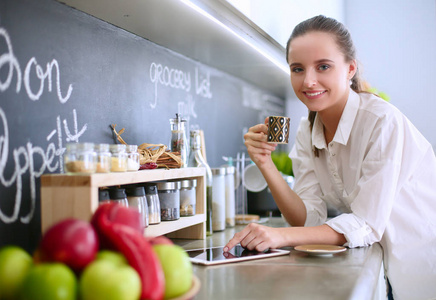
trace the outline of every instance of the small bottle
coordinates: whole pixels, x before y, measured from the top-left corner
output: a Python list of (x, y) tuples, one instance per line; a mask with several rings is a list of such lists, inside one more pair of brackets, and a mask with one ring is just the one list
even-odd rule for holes
[(127, 160), (126, 145), (122, 144), (112, 144), (114, 145), (110, 145), (111, 159), (111, 172), (126, 172), (127, 170)]
[(225, 180), (226, 168), (212, 168), (213, 183), (212, 192), (212, 228), (214, 232), (218, 231), (222, 231), (226, 228), (226, 223), (225, 218), (226, 210), (225, 203), (226, 205), (225, 192)]
[(69, 143), (66, 147), (66, 152), (64, 155), (64, 167), (66, 172), (71, 174), (76, 173), (81, 173), (86, 174), (95, 173), (97, 166), (97, 156), (94, 150), (94, 143)]
[(180, 181), (181, 185), (180, 192), (180, 216), (194, 216), (196, 211), (196, 190), (197, 180), (195, 179), (185, 179), (187, 180), (182, 180)]
[(140, 162), (139, 155), (138, 150), (137, 152), (138, 146), (136, 145), (127, 145), (127, 154), (128, 158), (127, 165), (127, 171), (138, 171), (140, 166)]
[(110, 198), (109, 191), (108, 189), (99, 189), (99, 205), (103, 204), (104, 203), (108, 203), (110, 202)]
[(178, 220), (180, 217), (180, 181), (167, 181), (165, 182), (156, 182), (157, 186), (159, 197), (161, 212), (161, 220), (164, 221)]
[(225, 188), (226, 208), (226, 227), (234, 227), (235, 225), (235, 171), (235, 167), (233, 166), (228, 166), (224, 168), (227, 170), (226, 171), (225, 180)]
[(128, 207), (128, 202), (127, 197), (125, 191), (125, 189), (121, 188), (111, 188), (110, 190), (109, 188), (110, 201), (118, 203), (127, 207)]
[(211, 236), (213, 232), (212, 227), (212, 188), (213, 182), (211, 169), (203, 157), (201, 150), (201, 141), (200, 130), (192, 130), (190, 133), (190, 138), (191, 150), (188, 162), (188, 167), (202, 167), (206, 169), (206, 183), (205, 181), (206, 189), (206, 234)]
[(186, 119), (182, 119), (182, 117), (178, 114), (176, 114), (176, 118), (170, 119), (171, 131), (170, 152), (180, 152), (182, 162), (180, 167), (184, 168), (187, 167), (188, 154), (187, 143), (185, 128)]
[(99, 173), (109, 173), (111, 169), (111, 154), (109, 150), (109, 144), (97, 144), (95, 145), (95, 149), (97, 156), (97, 165), (96, 172)]
[(145, 189), (148, 208), (149, 218), (149, 223), (150, 225), (159, 224), (161, 221), (161, 217), (160, 204), (158, 192), (156, 184), (153, 184), (149, 183), (145, 185)]
[(129, 207), (133, 208), (138, 210), (141, 215), (144, 222), (144, 228), (148, 227), (149, 223), (149, 218), (147, 201), (145, 195), (145, 190), (143, 186), (133, 186), (126, 188), (126, 193)]

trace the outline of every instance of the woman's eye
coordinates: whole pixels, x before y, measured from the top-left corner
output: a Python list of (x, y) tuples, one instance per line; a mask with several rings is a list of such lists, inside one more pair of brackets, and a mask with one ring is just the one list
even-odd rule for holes
[(299, 73), (303, 71), (303, 69), (299, 67), (295, 67), (290, 70), (294, 73)]
[(319, 65), (319, 70), (323, 70), (322, 71), (329, 69), (330, 67), (331, 66), (325, 64), (320, 66)]

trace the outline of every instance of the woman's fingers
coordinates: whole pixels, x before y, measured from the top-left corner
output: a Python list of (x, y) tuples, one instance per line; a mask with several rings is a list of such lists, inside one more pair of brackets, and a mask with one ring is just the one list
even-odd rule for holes
[(239, 243), (243, 247), (249, 250), (254, 250), (262, 252), (270, 248), (271, 244), (268, 237), (269, 236), (268, 231), (271, 228), (254, 223), (250, 223), (252, 224), (247, 225), (243, 230), (235, 234), (234, 236), (227, 244), (224, 248), (224, 252), (230, 251), (233, 247)]

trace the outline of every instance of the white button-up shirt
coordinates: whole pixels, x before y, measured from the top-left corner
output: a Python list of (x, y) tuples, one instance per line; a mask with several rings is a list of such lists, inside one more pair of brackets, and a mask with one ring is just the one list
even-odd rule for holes
[[(302, 198), (307, 209), (307, 217), (305, 226), (315, 226), (325, 223), (338, 232), (344, 235), (350, 248), (367, 246), (379, 241), (384, 251), (384, 261), (386, 272), (393, 289), (395, 299), (436, 299), (436, 158), (431, 145), (399, 110), (392, 105), (371, 94), (351, 92), (345, 107), (333, 140), (327, 145), (325, 140), (323, 126), (320, 120), (316, 117), (311, 134), (308, 120), (303, 118), (298, 129), (295, 145), (290, 154), (293, 164), (295, 179), (294, 190)], [(343, 213), (327, 221), (327, 206), (334, 207)], [(314, 155), (314, 147), (319, 149), (319, 158)]]

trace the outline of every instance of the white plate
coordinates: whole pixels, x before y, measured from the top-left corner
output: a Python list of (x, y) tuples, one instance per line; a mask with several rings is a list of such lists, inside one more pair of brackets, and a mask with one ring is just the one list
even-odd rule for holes
[(346, 251), (347, 250), (345, 247), (332, 245), (302, 245), (294, 247), (295, 250), (313, 255), (322, 256), (327, 256)]

